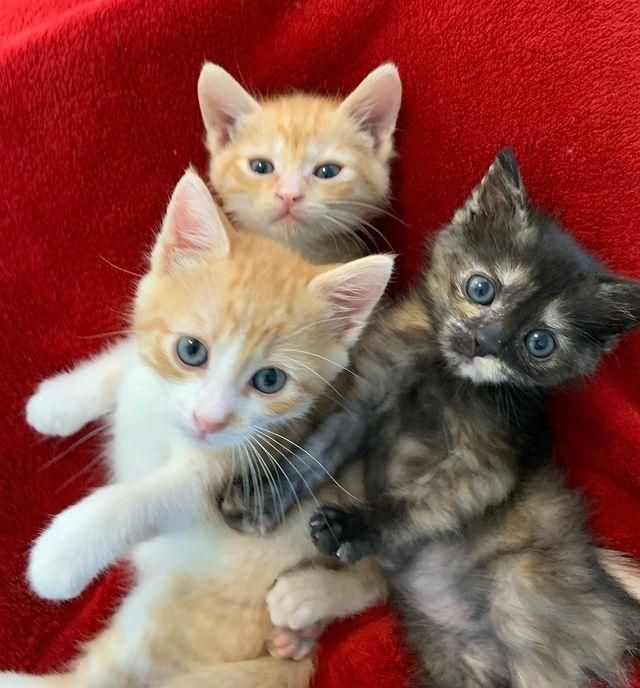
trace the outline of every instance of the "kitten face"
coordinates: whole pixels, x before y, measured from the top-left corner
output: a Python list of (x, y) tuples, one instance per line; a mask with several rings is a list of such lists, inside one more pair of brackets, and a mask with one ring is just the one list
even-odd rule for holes
[(139, 285), (134, 322), (140, 353), (165, 381), (170, 412), (175, 423), (189, 438), (212, 447), (234, 446), (251, 438), (264, 446), (279, 446), (273, 429), (304, 414), (348, 362), (348, 352), (385, 287), (391, 271), (392, 258), (376, 255), (335, 268), (312, 266), (278, 244), (249, 233), (237, 234), (227, 225), (201, 180), (189, 171), (175, 190), (152, 260), (152, 269)]
[(486, 176), (435, 243), (427, 288), (434, 315), (434, 323), (442, 353), (455, 373), (476, 383), (552, 387), (592, 372), (603, 354), (610, 349), (625, 331), (637, 325), (640, 314), (640, 283), (610, 275), (557, 226), (528, 205), (515, 159), (508, 150), (497, 157)]
[(296, 94), (257, 101), (220, 67), (209, 64), (202, 69), (199, 85), (200, 104), (207, 129), (207, 143), (211, 153), (210, 178), (226, 210), (242, 228), (262, 234), (302, 251), (320, 243), (343, 241), (351, 235), (386, 202), (389, 190), (389, 165), (393, 150), (393, 133), (400, 103), (401, 87), (397, 71), (393, 65), (384, 65), (371, 73), (345, 101), (320, 96)]

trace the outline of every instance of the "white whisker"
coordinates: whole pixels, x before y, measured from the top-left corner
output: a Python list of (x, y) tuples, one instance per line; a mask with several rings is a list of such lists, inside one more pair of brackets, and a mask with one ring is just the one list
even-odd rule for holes
[[(346, 494), (357, 502), (362, 503), (359, 499), (338, 482), (334, 476), (330, 473), (322, 463), (304, 448), (285, 436), (266, 428), (255, 428), (271, 435), (286, 441), (305, 454), (315, 462), (318, 466), (333, 483)], [(286, 449), (289, 450), (285, 445), (281, 445)], [(297, 455), (299, 459), (303, 458), (299, 455)], [(279, 445), (281, 443), (274, 439)]]
[(64, 450), (56, 455), (51, 459), (41, 466), (38, 470), (42, 471), (47, 469), (55, 464), (70, 453), (106, 428), (108, 424), (104, 424), (95, 428), (87, 433)]

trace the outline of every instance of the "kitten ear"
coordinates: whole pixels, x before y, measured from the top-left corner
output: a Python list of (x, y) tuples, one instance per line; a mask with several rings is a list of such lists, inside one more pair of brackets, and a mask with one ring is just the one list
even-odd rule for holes
[(230, 248), (226, 225), (227, 221), (213, 199), (203, 180), (193, 170), (188, 169), (175, 187), (166, 212), (161, 231), (156, 241), (151, 260), (153, 269), (174, 273), (201, 261), (204, 255), (215, 255), (221, 258), (229, 253)]
[(261, 109), (258, 101), (249, 94), (229, 73), (220, 66), (207, 62), (202, 68), (198, 82), (198, 94), (201, 112), (210, 141), (217, 146), (223, 146), (228, 142), (238, 121), (243, 116)]
[(330, 321), (344, 345), (351, 346), (356, 342), (372, 312), (385, 290), (392, 273), (395, 256), (389, 255), (374, 255), (359, 259), (331, 269), (314, 278), (309, 285), (310, 290), (321, 298), (326, 300), (330, 305), (334, 319)]
[(402, 88), (400, 77), (396, 66), (392, 63), (386, 63), (371, 72), (349, 96), (340, 104), (340, 109), (346, 112), (348, 116), (356, 120), (364, 130), (372, 135), (376, 150), (384, 150), (390, 153), (390, 146), (401, 102)]
[(526, 217), (527, 207), (526, 193), (521, 178), (518, 165), (513, 152), (510, 148), (505, 148), (499, 152), (480, 183), (474, 190), (463, 206), (455, 214), (453, 222), (457, 224), (463, 224), (468, 222), (478, 215), (493, 217), (500, 213), (518, 215), (522, 218)]
[(615, 343), (618, 337), (640, 325), (640, 281), (625, 278), (613, 275), (604, 275), (600, 280), (598, 296), (605, 302), (605, 320), (604, 325), (607, 336), (611, 338), (611, 346)]

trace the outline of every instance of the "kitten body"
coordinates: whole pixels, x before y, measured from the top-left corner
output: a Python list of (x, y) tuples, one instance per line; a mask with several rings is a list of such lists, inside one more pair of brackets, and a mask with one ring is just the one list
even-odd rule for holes
[(551, 461), (552, 437), (545, 415), (548, 391), (592, 372), (603, 354), (640, 321), (640, 284), (608, 273), (549, 220), (529, 207), (513, 155), (504, 151), (449, 226), (438, 235), (423, 283), (402, 303), (370, 327), (355, 356), (354, 371), (361, 378), (350, 396), (351, 406), (326, 419), (304, 446), (332, 470), (353, 453), (366, 456), (367, 505), (321, 508), (311, 520), (312, 534), (320, 550), (352, 563), (374, 553), (390, 584), (392, 599), (406, 627), (418, 661), (416, 684), (441, 688), (517, 686), (525, 687), (578, 688), (597, 678), (613, 684), (624, 681), (629, 658), (639, 650), (640, 606), (604, 569), (613, 562), (595, 547), (585, 528), (584, 508), (578, 495), (568, 489)]
[[(36, 592), (49, 599), (67, 599), (80, 593), (97, 574), (132, 550), (138, 580), (107, 628), (89, 643), (69, 674), (57, 676), (0, 675), (0, 686), (60, 686), (78, 688), (217, 686), (221, 688), (307, 686), (312, 672), (311, 659), (287, 663), (270, 656), (264, 644), (275, 624), (295, 631), (340, 615), (354, 613), (384, 596), (384, 583), (370, 561), (355, 572), (330, 564), (314, 550), (306, 528), (314, 504), (303, 499), (297, 512), (271, 538), (246, 537), (227, 528), (215, 506), (229, 481), (238, 473), (250, 481), (265, 473), (275, 481), (297, 438), (309, 430), (306, 415), (338, 373), (389, 278), (393, 259), (376, 255), (339, 267), (313, 266), (271, 241), (230, 229), (201, 181), (189, 171), (176, 188), (152, 257), (152, 267), (138, 287), (133, 320), (136, 351), (119, 388), (110, 453), (114, 481), (58, 515), (35, 543), (29, 562), (29, 579)], [(325, 498), (350, 502), (362, 487), (357, 468), (343, 477), (351, 494), (333, 484)], [(306, 656), (315, 638), (290, 635), (289, 657)], [(283, 655), (282, 632), (278, 632), (274, 652)]]
[[(219, 66), (207, 62), (202, 69), (197, 89), (206, 132), (207, 147), (210, 152), (209, 179), (223, 206), (240, 230), (260, 234), (287, 246), (314, 263), (346, 262), (370, 252), (364, 237), (369, 237), (374, 245), (382, 237), (370, 221), (387, 205), (390, 187), (390, 163), (394, 156), (393, 135), (401, 98), (401, 84), (396, 67), (386, 63), (369, 74), (353, 92), (343, 100), (326, 96), (301, 93), (256, 99)], [(114, 409), (118, 385), (136, 349), (131, 339), (123, 340), (93, 358), (79, 363), (72, 369), (42, 382), (27, 404), (27, 421), (35, 430), (47, 435), (67, 436)]]

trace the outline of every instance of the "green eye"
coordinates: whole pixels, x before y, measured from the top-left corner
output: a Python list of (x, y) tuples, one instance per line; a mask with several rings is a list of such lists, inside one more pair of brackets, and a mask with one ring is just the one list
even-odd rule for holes
[(328, 179), (336, 177), (342, 169), (340, 165), (333, 163), (324, 163), (315, 168), (313, 175), (321, 179)]
[(547, 358), (553, 353), (557, 346), (555, 338), (549, 330), (535, 330), (525, 335), (525, 345), (532, 356), (541, 359)]
[(273, 394), (281, 390), (287, 381), (287, 375), (282, 369), (271, 367), (261, 369), (255, 373), (251, 381), (252, 386), (257, 390), (265, 394)]
[(179, 338), (176, 345), (176, 352), (179, 359), (186, 365), (192, 367), (201, 367), (207, 362), (208, 356), (207, 348), (203, 342), (193, 337), (184, 336)]
[(251, 170), (257, 174), (265, 175), (273, 173), (274, 169), (274, 166), (272, 162), (266, 159), (251, 159), (249, 163)]

